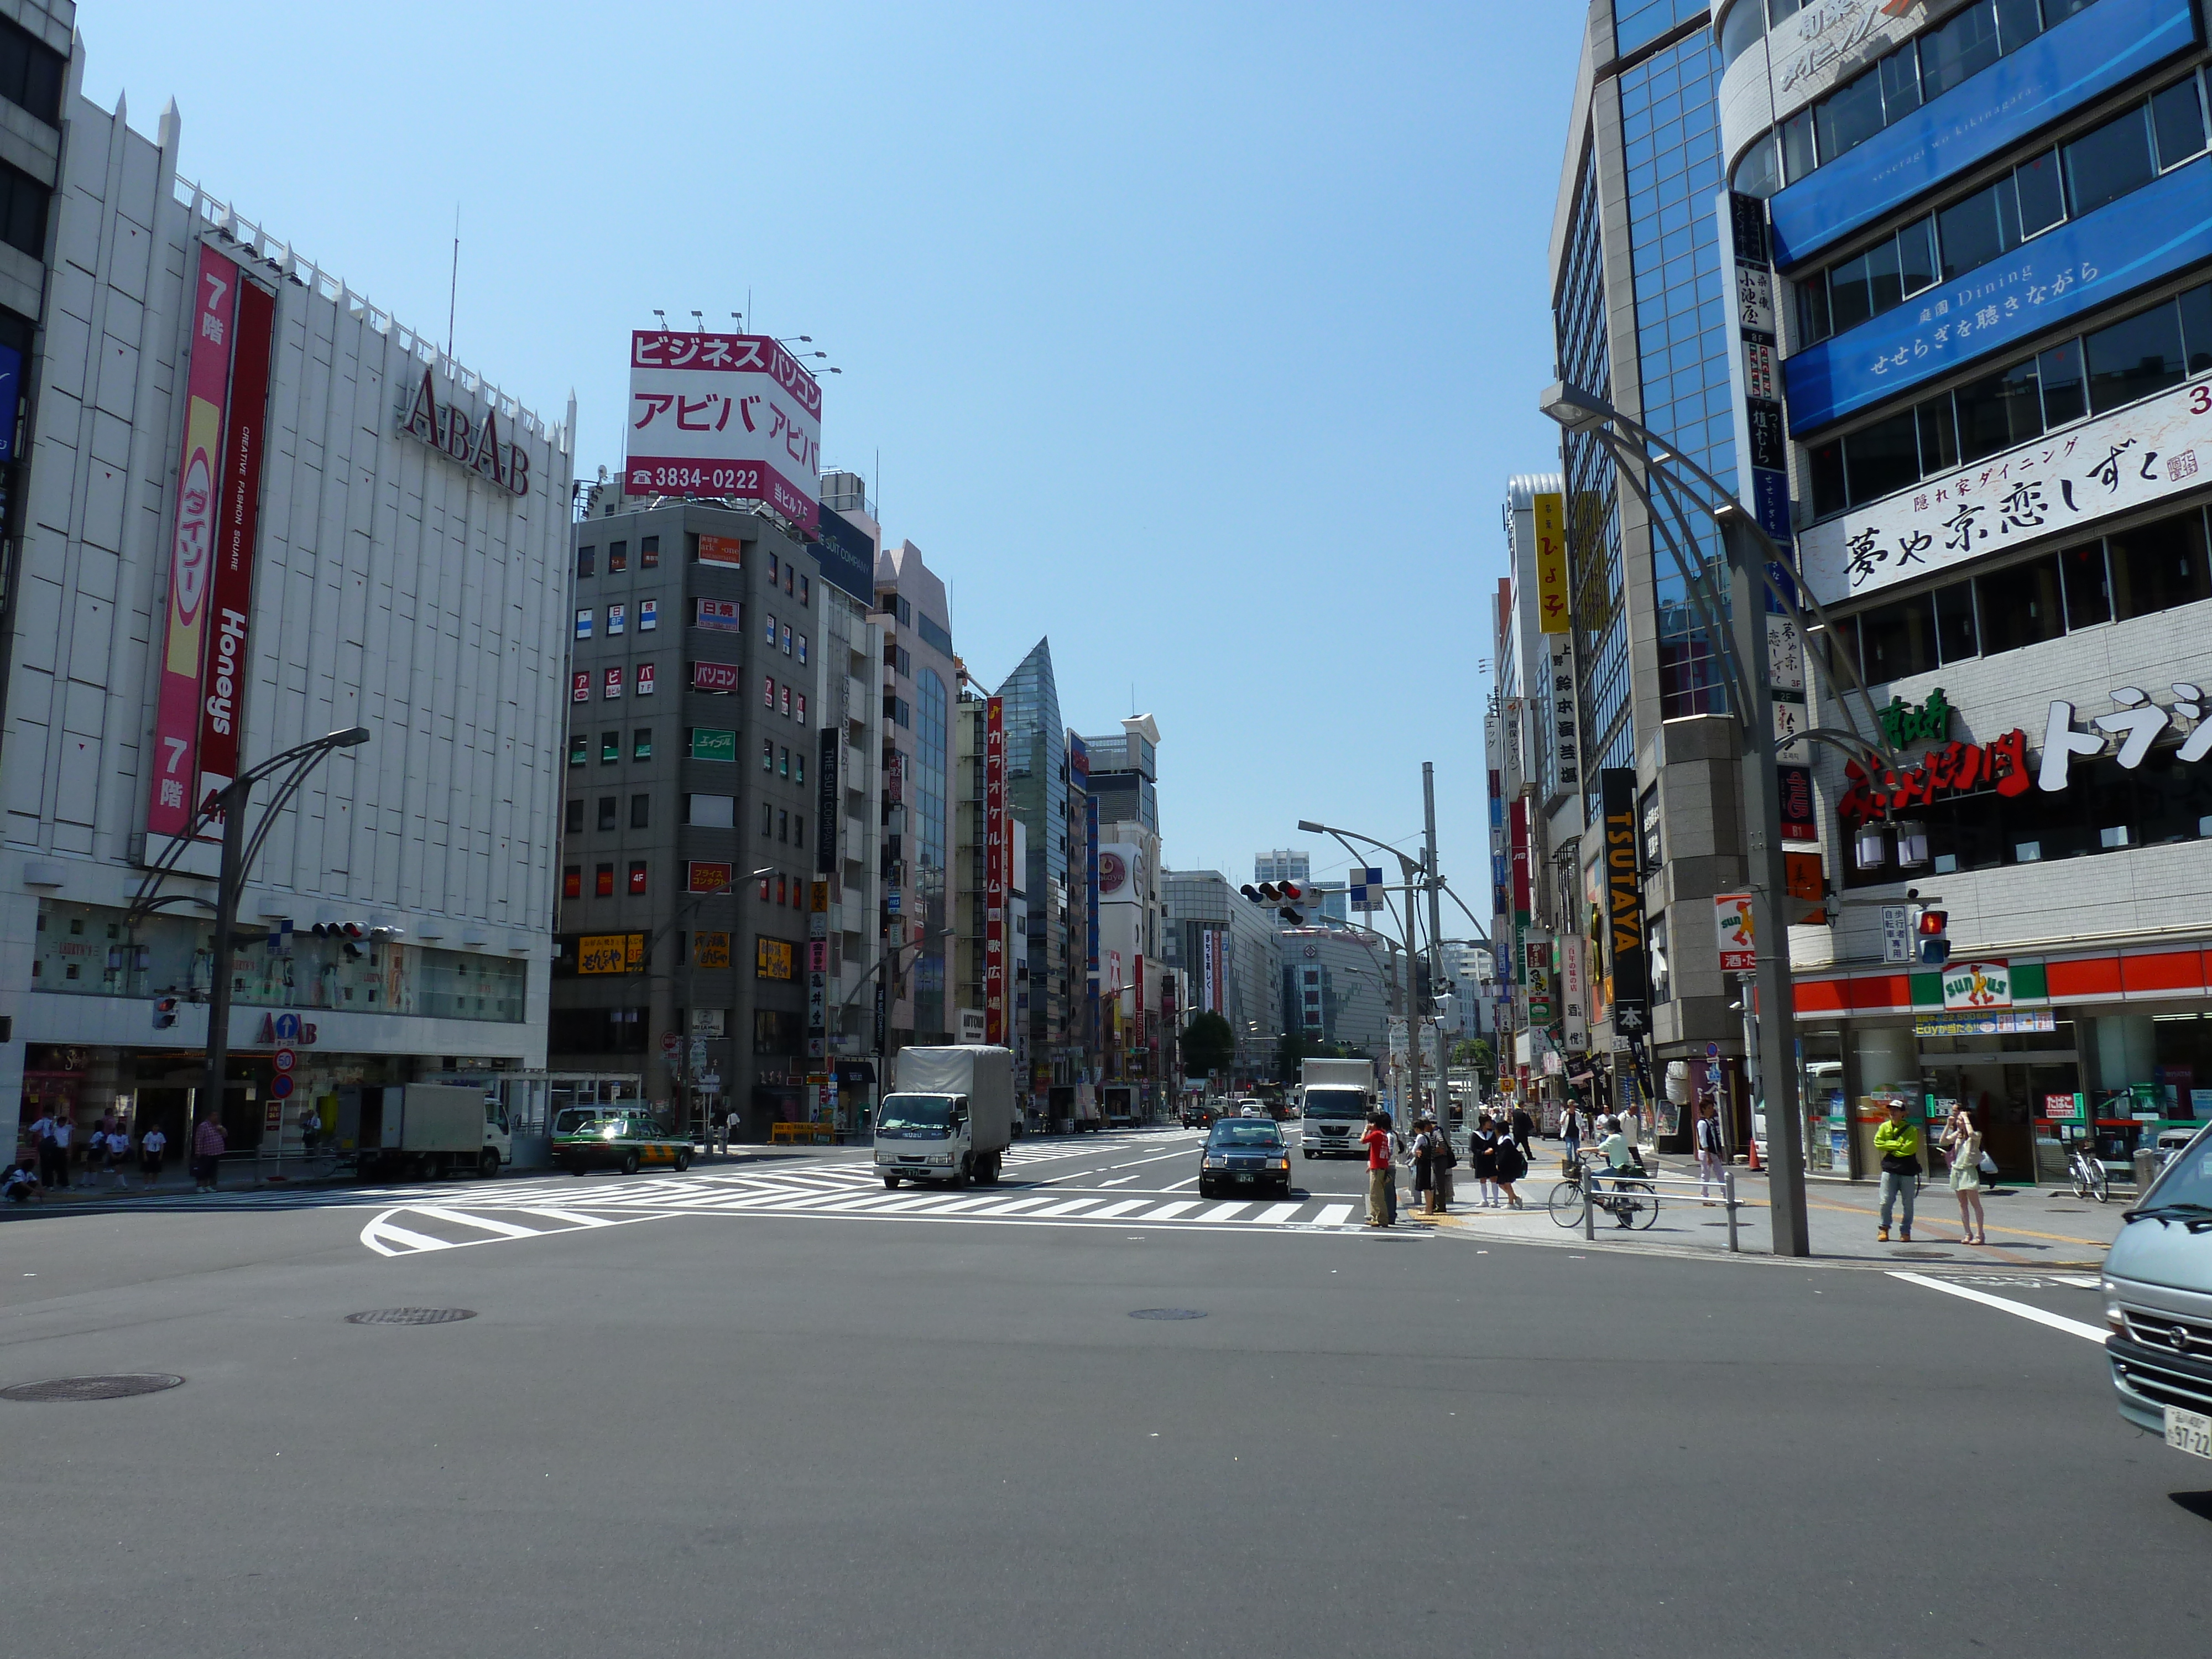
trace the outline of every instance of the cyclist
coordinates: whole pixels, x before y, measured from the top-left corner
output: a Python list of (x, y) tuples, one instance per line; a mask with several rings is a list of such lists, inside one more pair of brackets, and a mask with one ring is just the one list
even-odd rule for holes
[[(1596, 1151), (1615, 1179), (1615, 1190), (1620, 1192), (1632, 1191), (1631, 1181), (1645, 1174), (1638, 1151), (1622, 1132), (1621, 1120), (1616, 1115), (1607, 1115), (1600, 1122), (1606, 1133)], [(1632, 1211), (1626, 1206), (1613, 1207), (1617, 1225), (1625, 1230), (1632, 1225)]]

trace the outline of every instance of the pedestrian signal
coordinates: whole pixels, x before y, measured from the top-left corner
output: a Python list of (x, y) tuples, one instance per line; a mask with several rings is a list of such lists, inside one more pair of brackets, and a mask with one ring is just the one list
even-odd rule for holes
[(1918, 914), (1916, 927), (1919, 960), (1923, 965), (1942, 966), (1948, 962), (1951, 951), (1951, 944), (1947, 936), (1948, 912), (1940, 908), (1923, 908)]
[(154, 999), (152, 1018), (153, 1027), (157, 1030), (171, 1028), (176, 1024), (179, 999), (173, 995)]

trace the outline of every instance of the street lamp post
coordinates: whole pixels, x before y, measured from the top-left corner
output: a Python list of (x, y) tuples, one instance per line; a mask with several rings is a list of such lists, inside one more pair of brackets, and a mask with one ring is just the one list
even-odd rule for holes
[[(1738, 725), (1748, 868), (1754, 893), (1758, 1005), (1755, 1100), (1763, 1101), (1769, 1139), (1773, 1251), (1779, 1256), (1810, 1255), (1804, 1182), (1803, 1131), (1794, 1061), (1794, 1015), (1788, 934), (1786, 863), (1780, 832), (1779, 786), (1765, 620), (1770, 593), (1804, 639), (1815, 630), (1831, 642), (1836, 636), (1824, 611), (1800, 580), (1790, 580), (1784, 556), (1748, 509), (1707, 471), (1656, 434), (1585, 390), (1558, 380), (1539, 398), (1540, 410), (1570, 433), (1585, 434), (1606, 450), (1619, 477), (1647, 509), (1654, 540), (1664, 547), (1681, 575), (1719, 659)], [(1728, 587), (1723, 596), (1698, 549), (1692, 517), (1706, 518), (1718, 528), (1728, 568)], [(1830, 651), (1827, 665), (1839, 678), (1845, 712), (1855, 691), (1870, 727), (1879, 732), (1870, 697), (1844, 653)]]
[[(1428, 842), (1422, 859), (1417, 860), (1386, 842), (1370, 836), (1302, 819), (1297, 827), (1304, 833), (1329, 835), (1357, 858), (1360, 857), (1349, 843), (1353, 840), (1390, 853), (1399, 860), (1404, 880), (1405, 906), (1402, 921), (1407, 963), (1407, 1016), (1408, 1042), (1408, 1097), (1414, 1110), (1425, 1098), (1420, 1049), (1425, 1011), (1414, 966), (1419, 930), (1415, 892), (1428, 890), (1433, 918), (1436, 905), (1433, 839), (1433, 801), (1431, 793), (1429, 810)], [(1436, 969), (1431, 965), (1431, 993)], [(1425, 780), (1431, 776), (1425, 767)]]
[[(233, 982), (230, 951), (245, 874), (257, 859), (276, 818), (316, 765), (336, 750), (368, 744), (373, 734), (363, 726), (331, 732), (277, 753), (209, 794), (189, 828), (173, 840), (149, 872), (127, 915), (132, 921), (167, 902), (154, 895), (203, 825), (219, 817), (222, 825), (208, 1032), (198, 1117), (212, 1116), (219, 1124), (223, 1107)], [(249, 836), (245, 822), (255, 784), (289, 766), (289, 770)]]

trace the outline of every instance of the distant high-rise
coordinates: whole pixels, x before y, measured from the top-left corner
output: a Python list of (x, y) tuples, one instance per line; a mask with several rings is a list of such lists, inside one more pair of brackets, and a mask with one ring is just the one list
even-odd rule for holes
[(1310, 880), (1310, 855), (1308, 852), (1289, 849), (1276, 849), (1255, 855), (1255, 882), (1279, 882), (1287, 880), (1304, 885)]

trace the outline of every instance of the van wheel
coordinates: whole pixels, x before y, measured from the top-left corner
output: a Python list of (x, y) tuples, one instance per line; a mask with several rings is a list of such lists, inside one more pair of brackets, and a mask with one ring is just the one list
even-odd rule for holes
[(501, 1158), (495, 1147), (485, 1147), (480, 1155), (478, 1176), (483, 1179), (492, 1179), (498, 1176), (501, 1166)]

